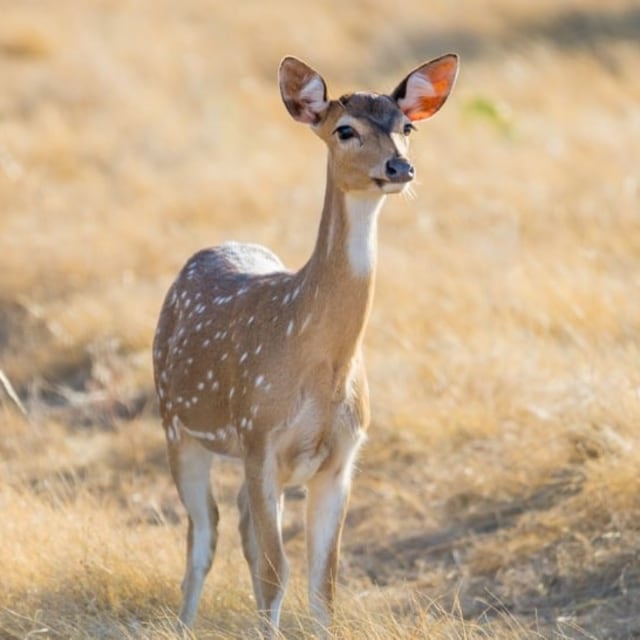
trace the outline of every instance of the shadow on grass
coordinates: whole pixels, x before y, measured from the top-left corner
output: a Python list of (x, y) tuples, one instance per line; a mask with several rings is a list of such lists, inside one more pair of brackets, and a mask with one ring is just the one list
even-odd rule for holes
[(520, 496), (509, 501), (494, 501), (483, 497), (465, 494), (456, 496), (449, 502), (447, 509), (451, 525), (447, 528), (432, 532), (415, 534), (383, 545), (373, 544), (354, 545), (348, 550), (353, 557), (352, 562), (363, 570), (374, 584), (385, 585), (400, 579), (414, 579), (424, 571), (424, 563), (439, 563), (452, 566), (456, 564), (456, 554), (469, 545), (470, 541), (513, 526), (522, 515), (536, 511), (545, 511), (580, 490), (582, 478), (571, 472), (563, 472), (553, 481), (524, 496)]
[[(459, 495), (448, 504), (450, 526), (436, 531), (421, 533), (382, 543), (355, 545), (346, 550), (351, 566), (365, 573), (373, 584), (384, 586), (407, 581), (417, 581), (429, 571), (438, 571), (447, 577), (444, 588), (448, 593), (431, 594), (457, 605), (464, 619), (489, 621), (507, 615), (546, 637), (573, 639), (623, 640), (640, 637), (640, 611), (637, 606), (640, 596), (640, 539), (636, 544), (628, 537), (618, 543), (601, 530), (598, 535), (569, 530), (559, 533), (560, 537), (533, 547), (514, 556), (506, 550), (502, 561), (500, 541), (509, 537), (509, 530), (515, 529), (520, 519), (550, 510), (581, 491), (584, 479), (578, 469), (559, 473), (553, 481), (524, 496), (518, 496), (507, 502), (498, 502), (468, 495)], [(499, 562), (474, 568), (473, 554), (477, 544), (488, 541)], [(573, 550), (587, 557), (584, 563), (562, 561)]]

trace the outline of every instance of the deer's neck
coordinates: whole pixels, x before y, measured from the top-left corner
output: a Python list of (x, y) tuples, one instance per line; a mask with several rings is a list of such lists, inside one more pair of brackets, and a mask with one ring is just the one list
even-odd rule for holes
[(362, 339), (372, 302), (377, 258), (377, 220), (385, 195), (372, 192), (354, 192), (345, 194), (336, 187), (329, 167), (323, 211), (317, 241), (311, 258), (300, 274), (304, 280), (307, 293), (305, 304), (312, 306), (315, 319), (314, 327), (326, 348), (335, 360), (349, 360), (355, 353)]

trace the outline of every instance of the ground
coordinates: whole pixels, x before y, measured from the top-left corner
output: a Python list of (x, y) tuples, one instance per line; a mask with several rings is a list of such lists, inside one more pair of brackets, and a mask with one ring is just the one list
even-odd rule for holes
[[(640, 44), (640, 10), (635, 2), (582, 0), (515, 3), (507, 0), (383, 3), (376, 0), (228, 4), (205, 0), (10, 2), (0, 2), (0, 352), (0, 638), (169, 638), (175, 616), (184, 557), (185, 515), (170, 481), (151, 377), (150, 344), (162, 298), (177, 270), (196, 249), (230, 239), (264, 243), (293, 268), (302, 266), (314, 243), (324, 186), (324, 148), (307, 128), (292, 121), (280, 101), (274, 72), (284, 54), (298, 55), (322, 72), (333, 95), (356, 89), (390, 90), (413, 66), (451, 50), (461, 54), (461, 71), (455, 91), (441, 112), (411, 136), (417, 175), (414, 199), (390, 198), (380, 220), (378, 290), (365, 344), (374, 420), (358, 466), (343, 544), (337, 637), (395, 639), (538, 638), (620, 640), (640, 637), (640, 182), (640, 80), (636, 71)], [(221, 545), (205, 591), (196, 635), (200, 638), (256, 638), (250, 582), (240, 549), (234, 503), (240, 473), (234, 462), (219, 461), (213, 480), (222, 511)], [(288, 495), (285, 539), (294, 573), (282, 620), (286, 638), (311, 638), (304, 593), (303, 493)]]

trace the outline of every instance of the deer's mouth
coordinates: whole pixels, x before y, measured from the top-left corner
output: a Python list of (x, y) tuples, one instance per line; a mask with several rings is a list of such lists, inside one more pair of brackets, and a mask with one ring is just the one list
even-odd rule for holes
[(399, 182), (376, 178), (374, 178), (373, 181), (377, 188), (381, 190), (384, 194), (390, 194), (401, 193), (406, 188), (410, 181)]

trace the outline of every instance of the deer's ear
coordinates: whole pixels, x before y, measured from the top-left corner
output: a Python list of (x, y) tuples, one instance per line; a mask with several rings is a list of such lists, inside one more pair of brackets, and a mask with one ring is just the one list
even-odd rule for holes
[(287, 109), (294, 119), (300, 122), (315, 125), (321, 121), (329, 106), (326, 85), (322, 77), (313, 69), (294, 57), (288, 56), (283, 59), (279, 68), (279, 83), (282, 99)]
[(438, 111), (446, 100), (454, 84), (458, 70), (458, 56), (454, 54), (448, 54), (423, 64), (414, 70), (396, 87), (391, 96), (397, 103), (399, 107), (411, 121), (423, 120), (430, 117)]

